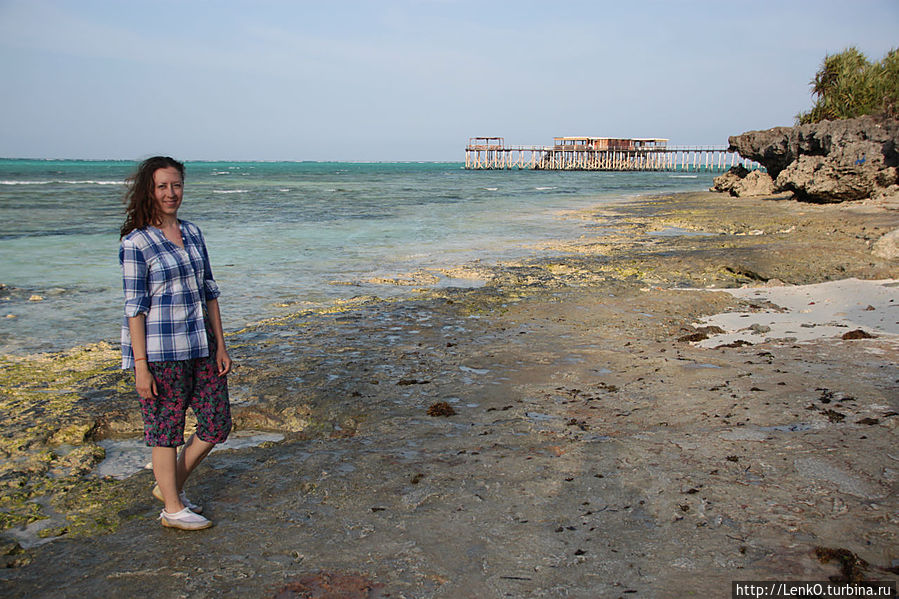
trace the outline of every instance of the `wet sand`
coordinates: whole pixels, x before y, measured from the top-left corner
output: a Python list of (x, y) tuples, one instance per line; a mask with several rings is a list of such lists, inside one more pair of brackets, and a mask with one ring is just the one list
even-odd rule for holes
[[(895, 451), (899, 410), (899, 336), (892, 328), (899, 319), (899, 263), (874, 258), (869, 246), (899, 224), (899, 211), (867, 206), (809, 206), (786, 200), (734, 199), (715, 194), (688, 194), (630, 202), (568, 217), (595, 223), (595, 232), (576, 243), (556, 244), (544, 258), (489, 268), (474, 265), (441, 275), (488, 277), (480, 289), (425, 291), (419, 299), (395, 302), (359, 301), (328, 314), (305, 314), (241, 331), (229, 339), (240, 368), (231, 381), (237, 427), (285, 434), (284, 442), (212, 454), (187, 488), (217, 526), (195, 534), (164, 529), (154, 521), (161, 506), (150, 496), (151, 475), (143, 471), (123, 481), (104, 480), (86, 496), (115, 497), (114, 510), (85, 510), (86, 518), (112, 520), (111, 533), (75, 527), (55, 541), (8, 556), (0, 587), (10, 597), (126, 596), (203, 597), (637, 597), (729, 596), (731, 580), (825, 580), (834, 575), (896, 581), (899, 562), (899, 451)], [(754, 285), (763, 290), (849, 279), (880, 281), (882, 291), (862, 310), (883, 317), (854, 326), (829, 313), (819, 323), (795, 318), (801, 329), (866, 330), (862, 337), (782, 335), (761, 318), (783, 313), (773, 300), (708, 289)], [(705, 319), (724, 312), (741, 313), (751, 336), (706, 347), (718, 333)], [(134, 430), (122, 389), (119, 408), (109, 410), (94, 436)], [(441, 401), (451, 408), (450, 416), (431, 416), (428, 409)], [(64, 511), (81, 499), (50, 502), (45, 510)], [(109, 379), (103, 388), (118, 389), (125, 382)], [(73, 382), (74, 395), (89, 393)]]

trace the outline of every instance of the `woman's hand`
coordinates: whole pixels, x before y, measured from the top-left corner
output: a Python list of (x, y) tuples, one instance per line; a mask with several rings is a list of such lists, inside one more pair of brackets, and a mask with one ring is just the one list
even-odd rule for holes
[(147, 365), (145, 359), (136, 363), (135, 368), (135, 378), (137, 391), (140, 397), (144, 399), (148, 399), (155, 398), (157, 394), (157, 389), (155, 380)]
[(207, 300), (207, 311), (211, 327), (215, 338), (216, 352), (216, 364), (218, 368), (218, 376), (226, 376), (232, 369), (232, 361), (225, 347), (224, 336), (218, 302), (216, 298)]
[(218, 376), (224, 376), (231, 372), (232, 366), (232, 361), (226, 349), (223, 344), (219, 344), (216, 354), (216, 363), (218, 367)]

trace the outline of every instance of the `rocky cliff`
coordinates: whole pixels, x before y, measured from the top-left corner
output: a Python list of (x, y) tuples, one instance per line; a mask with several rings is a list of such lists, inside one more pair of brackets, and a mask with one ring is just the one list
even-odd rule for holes
[(815, 202), (839, 202), (872, 198), (899, 197), (899, 120), (872, 116), (858, 118), (749, 132), (729, 138), (729, 149), (764, 166), (771, 178), (770, 186), (760, 175), (753, 175), (752, 181), (746, 181), (749, 173), (734, 169), (716, 180), (714, 189), (738, 195), (756, 195), (791, 191), (798, 199)]

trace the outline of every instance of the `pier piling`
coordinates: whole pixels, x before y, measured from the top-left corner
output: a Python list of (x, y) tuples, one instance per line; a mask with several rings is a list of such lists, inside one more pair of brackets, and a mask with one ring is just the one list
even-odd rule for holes
[(668, 139), (651, 138), (556, 137), (552, 146), (529, 146), (505, 145), (504, 137), (472, 137), (465, 149), (465, 168), (471, 170), (501, 170), (505, 169), (627, 171), (680, 171), (703, 172), (722, 171), (739, 164), (750, 170), (759, 169), (760, 165), (722, 147), (668, 147)]

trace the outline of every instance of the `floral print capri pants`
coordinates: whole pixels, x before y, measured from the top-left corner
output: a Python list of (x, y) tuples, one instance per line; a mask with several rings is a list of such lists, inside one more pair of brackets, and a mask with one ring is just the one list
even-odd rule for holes
[(219, 376), (215, 356), (215, 339), (209, 331), (209, 357), (176, 361), (150, 362), (148, 366), (156, 382), (157, 398), (140, 399), (146, 444), (150, 446), (177, 447), (184, 443), (185, 416), (188, 407), (192, 408), (197, 418), (197, 435), (201, 440), (212, 443), (220, 443), (226, 441), (232, 425), (226, 376)]

